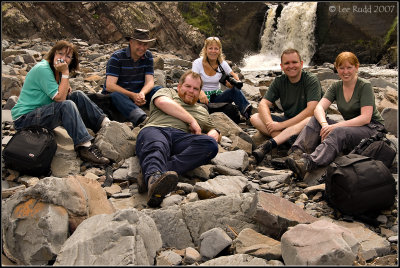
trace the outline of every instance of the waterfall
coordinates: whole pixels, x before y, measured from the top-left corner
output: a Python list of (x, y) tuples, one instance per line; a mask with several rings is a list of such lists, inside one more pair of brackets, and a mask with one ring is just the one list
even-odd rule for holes
[[(280, 56), (283, 50), (289, 48), (294, 48), (299, 51), (305, 66), (309, 64), (315, 52), (315, 44), (314, 33), (316, 17), (317, 2), (290, 2), (284, 6), (277, 20), (276, 19), (278, 5), (274, 4), (268, 4), (268, 9), (263, 34), (260, 41), (261, 45), (260, 53), (257, 55), (250, 55), (244, 58), (242, 71), (260, 70), (280, 70)], [(275, 26), (275, 19), (277, 22)]]

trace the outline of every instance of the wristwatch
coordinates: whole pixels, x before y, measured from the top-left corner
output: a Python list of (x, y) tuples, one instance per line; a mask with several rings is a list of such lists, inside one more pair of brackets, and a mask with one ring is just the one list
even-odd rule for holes
[(221, 131), (219, 129), (215, 128), (213, 129), (218, 132), (219, 135), (221, 135)]

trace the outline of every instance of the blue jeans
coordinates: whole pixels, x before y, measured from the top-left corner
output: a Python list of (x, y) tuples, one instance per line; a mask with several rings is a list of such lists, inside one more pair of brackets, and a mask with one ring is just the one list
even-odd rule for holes
[(73, 141), (75, 146), (93, 139), (93, 138), (88, 132), (86, 126), (96, 132), (101, 128), (101, 123), (106, 116), (100, 108), (95, 104), (81, 91), (75, 91), (67, 96), (67, 100), (60, 102), (54, 102), (36, 109), (22, 116), (13, 122), (16, 130), (33, 125), (37, 125), (53, 129), (59, 126), (63, 126), (66, 130)]
[[(127, 96), (121, 93), (117, 92), (111, 92), (111, 93), (103, 89), (102, 94), (110, 94), (111, 96), (112, 102), (114, 106), (121, 114), (136, 126), (138, 121), (141, 117), (146, 115), (146, 114), (139, 106), (134, 103), (134, 101)], [(148, 106), (150, 102), (153, 95), (161, 88), (163, 87), (159, 86), (156, 86), (152, 88), (152, 90), (145, 96), (146, 100), (146, 104), (144, 106)]]
[(174, 171), (179, 174), (183, 174), (195, 168), (208, 163), (211, 159), (215, 157), (218, 152), (218, 144), (212, 137), (205, 135), (197, 135), (189, 133), (170, 127), (165, 128), (159, 127), (145, 127), (138, 134), (136, 148), (136, 154), (139, 158), (145, 183), (147, 184), (149, 176), (156, 171), (164, 172), (169, 171)]
[(240, 89), (238, 89), (235, 87), (231, 88), (233, 89), (227, 89), (220, 94), (216, 95), (212, 95), (210, 99), (210, 102), (215, 103), (220, 103), (225, 102), (230, 103), (234, 102), (237, 105), (240, 112), (243, 115), (246, 109), (250, 104)]

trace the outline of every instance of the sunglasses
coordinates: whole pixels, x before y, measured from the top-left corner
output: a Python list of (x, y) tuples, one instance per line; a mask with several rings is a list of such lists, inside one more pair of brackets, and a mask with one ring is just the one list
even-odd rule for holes
[(214, 40), (212, 39), (219, 41), (219, 38), (217, 37), (209, 37), (205, 40)]

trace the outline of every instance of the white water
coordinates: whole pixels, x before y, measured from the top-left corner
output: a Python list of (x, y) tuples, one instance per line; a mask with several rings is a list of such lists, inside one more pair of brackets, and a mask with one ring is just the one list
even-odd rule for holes
[(290, 48), (294, 48), (298, 50), (304, 62), (304, 66), (308, 66), (315, 51), (315, 45), (314, 34), (316, 15), (317, 2), (292, 2), (283, 7), (280, 17), (277, 19), (277, 28), (273, 30), (273, 25), (278, 5), (269, 5), (268, 13), (265, 24), (265, 29), (261, 38), (261, 47), (260, 54), (246, 56), (243, 61), (244, 65), (241, 71), (280, 70), (280, 56), (283, 50)]

